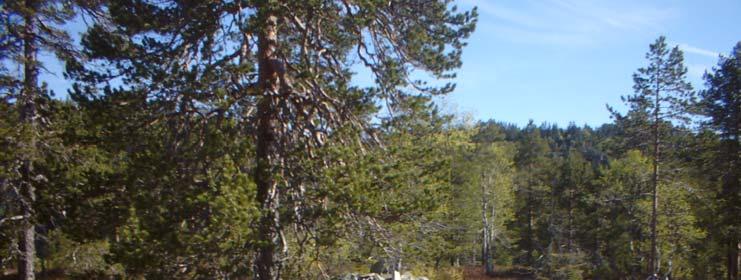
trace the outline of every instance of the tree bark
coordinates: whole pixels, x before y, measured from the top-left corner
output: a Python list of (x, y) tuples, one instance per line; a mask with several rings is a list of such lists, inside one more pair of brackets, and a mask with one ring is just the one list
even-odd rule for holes
[(492, 259), (493, 237), (494, 209), (493, 201), (490, 201), (490, 195), (492, 182), (492, 178), (482, 173), (482, 182), (481, 186), (482, 190), (482, 214), (483, 232), (482, 239), (483, 237), (482, 252), (482, 262), (485, 267), (486, 275), (493, 275), (494, 271), (494, 264)]
[(259, 12), (262, 13), (263, 26), (258, 38), (258, 64), (259, 70), (258, 83), (262, 96), (257, 105), (256, 165), (256, 172), (255, 176), (257, 191), (257, 201), (261, 202), (262, 210), (258, 231), (258, 243), (256, 262), (256, 279), (265, 280), (280, 279), (280, 269), (281, 265), (279, 253), (283, 246), (280, 233), (280, 226), (279, 205), (280, 191), (278, 187), (278, 180), (282, 177), (281, 152), (278, 100), (279, 98), (280, 86), (274, 65), (279, 59), (277, 55), (277, 17), (271, 12), (269, 7), (261, 7)]
[(660, 127), (660, 108), (661, 104), (660, 93), (660, 75), (657, 71), (656, 76), (656, 82), (653, 118), (653, 157), (652, 188), (652, 210), (650, 226), (651, 234), (651, 248), (649, 258), (649, 264), (648, 268), (650, 274), (658, 273), (657, 272), (657, 213), (659, 194), (658, 195), (659, 174), (660, 148), (659, 125)]
[(727, 268), (728, 274), (728, 280), (739, 280), (739, 247), (741, 244), (737, 241), (733, 240), (733, 241), (728, 242)]
[(484, 175), (482, 173), (482, 222), (483, 226), (482, 239), (482, 262), (485, 267), (487, 275), (491, 275), (493, 272), (493, 267), (491, 262), (490, 249), (490, 242), (489, 238), (491, 229), (490, 222), (491, 222), (487, 216), (489, 206), (488, 199), (488, 193), (486, 189), (486, 186), (483, 180)]
[(35, 188), (33, 184), (33, 159), (36, 155), (36, 120), (37, 110), (36, 105), (38, 78), (37, 51), (35, 36), (34, 14), (36, 9), (36, 3), (32, 0), (25, 0), (27, 10), (24, 15), (23, 52), (24, 77), (22, 94), (19, 99), (20, 113), (20, 122), (23, 127), (24, 133), (28, 133), (28, 140), (22, 144), (26, 147), (22, 156), (21, 167), (20, 201), (22, 214), (24, 218), (20, 234), (19, 242), (20, 256), (18, 264), (18, 275), (21, 280), (31, 280), (35, 278), (34, 272), (35, 252), (35, 232), (33, 220), (33, 205), (35, 201)]
[[(526, 261), (527, 265), (533, 265), (532, 255), (533, 251), (534, 244), (533, 227), (533, 204), (532, 191), (533, 193), (532, 186), (532, 182), (529, 177), (527, 183), (528, 184), (527, 193), (527, 220), (528, 224), (527, 225), (528, 234), (527, 232), (527, 242), (528, 242), (526, 250), (527, 255), (526, 256)], [(533, 169), (532, 164), (527, 171), (531, 174)], [(533, 176), (529, 175), (527, 176)]]

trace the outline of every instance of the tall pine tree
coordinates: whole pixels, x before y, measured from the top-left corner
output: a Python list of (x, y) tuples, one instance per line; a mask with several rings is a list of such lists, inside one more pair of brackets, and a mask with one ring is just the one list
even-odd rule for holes
[[(257, 279), (279, 279), (289, 251), (286, 232), (293, 221), (302, 220), (301, 211), (288, 211), (298, 208), (311, 182), (302, 181), (300, 164), (305, 157), (312, 157), (333, 136), (343, 136), (338, 131), (350, 129), (358, 132), (347, 136), (349, 141), (369, 142), (373, 140), (373, 116), (381, 103), (391, 117), (417, 96), (426, 97), (450, 92), (454, 85), (432, 86), (413, 78), (415, 69), (426, 71), (439, 80), (455, 77), (452, 71), (460, 66), (463, 41), (473, 31), (476, 12), (459, 12), (447, 1), (428, 0), (379, 2), (332, 1), (155, 1), (133, 0), (111, 2), (108, 8), (115, 26), (111, 28), (97, 27), (88, 32), (85, 41), (89, 54), (103, 65), (98, 69), (86, 64), (73, 69), (80, 80), (96, 85), (124, 81), (123, 89), (140, 91), (154, 107), (153, 122), (163, 120), (178, 123), (175, 138), (189, 136), (189, 114), (207, 118), (236, 114), (245, 121), (243, 129), (250, 132), (255, 144), (254, 179), (256, 190), (255, 197), (261, 208), (255, 241), (247, 245), (256, 249), (255, 263)], [(369, 69), (376, 81), (375, 86), (362, 89), (351, 87), (352, 65), (358, 63)]]
[(3, 186), (13, 192), (13, 201), (7, 201), (17, 205), (21, 219), (19, 242), (20, 254), (18, 270), (21, 279), (34, 279), (34, 272), (37, 211), (35, 207), (37, 196), (37, 186), (48, 177), (35, 169), (36, 162), (43, 158), (44, 147), (48, 147), (48, 134), (44, 130), (51, 120), (44, 114), (50, 93), (39, 82), (39, 75), (43, 66), (38, 58), (41, 53), (49, 53), (63, 60), (71, 59), (76, 53), (69, 36), (62, 26), (73, 19), (77, 11), (82, 10), (94, 15), (97, 5), (96, 1), (13, 0), (4, 2), (0, 10), (0, 16), (3, 22), (3, 27), (0, 31), (0, 35), (3, 39), (0, 43), (0, 62), (12, 64), (23, 70), (16, 75), (3, 74), (0, 95), (4, 100), (12, 100), (17, 114), (17, 130), (14, 141), (14, 147), (6, 146), (17, 151), (15, 160), (8, 167), (11, 172), (2, 175), (8, 178), (1, 178)]
[(729, 57), (722, 57), (711, 73), (707, 73), (705, 77), (707, 89), (700, 92), (699, 113), (708, 118), (701, 125), (717, 134), (720, 141), (713, 147), (709, 147), (711, 155), (710, 169), (719, 171), (718, 180), (721, 187), (714, 197), (715, 202), (719, 203), (716, 217), (720, 219), (719, 224), (721, 228), (712, 230), (719, 233), (726, 256), (727, 280), (739, 280), (739, 247), (741, 243), (741, 190), (741, 41), (734, 48)]
[(658, 187), (662, 182), (660, 167), (665, 160), (662, 156), (662, 148), (667, 136), (667, 127), (671, 127), (673, 121), (685, 123), (689, 121), (687, 114), (690, 105), (694, 97), (694, 93), (691, 86), (686, 80), (687, 69), (684, 65), (682, 51), (676, 46), (670, 49), (666, 42), (666, 38), (662, 36), (650, 45), (646, 57), (649, 64), (645, 67), (639, 68), (633, 76), (635, 94), (621, 98), (630, 108), (628, 114), (624, 116), (609, 108), (618, 123), (623, 124), (626, 130), (636, 138), (635, 142), (647, 149), (652, 161), (652, 204), (650, 228), (651, 240), (651, 247), (648, 258), (647, 271), (652, 274), (658, 273), (657, 256), (657, 229), (659, 197)]

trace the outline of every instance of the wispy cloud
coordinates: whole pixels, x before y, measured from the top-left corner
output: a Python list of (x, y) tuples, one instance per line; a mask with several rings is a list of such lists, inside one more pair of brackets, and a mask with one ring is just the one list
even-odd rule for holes
[(486, 16), (494, 17), (494, 18), (508, 22), (515, 25), (526, 27), (538, 28), (543, 26), (548, 23), (535, 15), (526, 13), (521, 11), (497, 4), (487, 0), (482, 1), (472, 0), (464, 0), (463, 2), (467, 3), (473, 6), (477, 6)]
[[(577, 45), (592, 44), (614, 35), (619, 32), (637, 32), (656, 31), (669, 19), (675, 16), (676, 12), (668, 8), (657, 8), (640, 2), (629, 5), (623, 5), (617, 2), (600, 0), (523, 0), (515, 2), (495, 2), (491, 0), (462, 0), (466, 4), (472, 6), (478, 6), (482, 14), (479, 25), (485, 29), (492, 31), (492, 35), (516, 42), (567, 45)], [(512, 3), (517, 3), (516, 9)]]
[(510, 41), (518, 43), (535, 44), (542, 44), (562, 46), (571, 45), (569, 46), (586, 45), (594, 43), (592, 38), (590, 38), (578, 32), (570, 32), (566, 31), (560, 32), (550, 32), (526, 29), (517, 27), (487, 23), (479, 24), (479, 29), (482, 30), (488, 31), (498, 37), (503, 37)]
[(705, 49), (697, 47), (692, 46), (687, 44), (681, 43), (682, 44), (678, 44), (679, 48), (683, 51), (687, 53), (690, 53), (709, 57), (714, 58), (718, 58), (720, 55), (720, 53), (715, 51)]
[(585, 21), (600, 26), (604, 29), (610, 29), (634, 31), (638, 31), (646, 29), (655, 29), (664, 21), (674, 16), (675, 12), (671, 9), (648, 6), (626, 5), (617, 5), (612, 1), (559, 0), (550, 0), (554, 5), (569, 11), (574, 15), (581, 18)]

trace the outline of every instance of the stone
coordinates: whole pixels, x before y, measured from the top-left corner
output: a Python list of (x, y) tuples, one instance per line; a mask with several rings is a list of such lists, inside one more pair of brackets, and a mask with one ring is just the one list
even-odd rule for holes
[(337, 280), (359, 280), (358, 277), (358, 275), (353, 273), (349, 273), (332, 279)]
[(403, 280), (416, 280), (416, 279), (410, 272), (406, 272), (400, 276), (400, 279)]
[(371, 273), (365, 274), (351, 273), (336, 277), (332, 280), (430, 280), (426, 277), (416, 277), (409, 272), (405, 272), (402, 274), (398, 271), (393, 271), (393, 274), (387, 274)]
[(374, 273), (370, 273), (370, 274), (359, 275), (358, 280), (386, 280), (386, 279), (378, 274)]

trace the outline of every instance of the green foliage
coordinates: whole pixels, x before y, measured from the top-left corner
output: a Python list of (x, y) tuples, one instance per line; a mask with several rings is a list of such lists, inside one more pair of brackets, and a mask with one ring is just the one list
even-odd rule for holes
[(105, 257), (109, 251), (109, 245), (104, 241), (98, 241), (82, 243), (71, 240), (61, 231), (55, 230), (44, 236), (50, 241), (48, 246), (49, 256), (42, 259), (46, 267), (64, 270), (65, 274), (73, 278), (77, 277), (85, 279), (85, 275), (93, 275), (98, 274), (114, 276), (113, 275), (122, 275), (121, 266), (111, 266), (106, 262)]
[(594, 236), (595, 240), (600, 240), (593, 244), (596, 255), (604, 256), (603, 261), (594, 264), (596, 268), (596, 274), (611, 275), (618, 277), (624, 277), (628, 275), (640, 275), (645, 267), (641, 260), (645, 259), (649, 248), (649, 236), (648, 229), (651, 211), (650, 206), (650, 197), (646, 195), (650, 189), (650, 183), (651, 168), (649, 160), (636, 150), (628, 152), (625, 157), (612, 161), (608, 168), (602, 168), (600, 177), (596, 179), (595, 185), (600, 186), (600, 192), (590, 196), (591, 208), (596, 210), (589, 218), (594, 228), (585, 232), (586, 236)]
[[(697, 152), (702, 160), (696, 165), (699, 174), (694, 174), (700, 179), (698, 183), (703, 184), (705, 193), (698, 203), (700, 223), (707, 229), (708, 241), (700, 245), (704, 258), (716, 260), (716, 262), (707, 262), (703, 269), (709, 269), (708, 274), (721, 277), (719, 272), (724, 270), (729, 279), (737, 278), (741, 268), (733, 264), (738, 263), (738, 256), (741, 231), (741, 220), (737, 217), (741, 206), (741, 152), (741, 139), (740, 135), (741, 127), (741, 93), (741, 42), (734, 47), (729, 57), (721, 57), (711, 73), (707, 73), (705, 77), (707, 89), (700, 92), (701, 98), (697, 105), (698, 113), (704, 117), (701, 126), (705, 131), (698, 136), (696, 142)], [(725, 259), (725, 269), (721, 269), (717, 264), (719, 259)]]
[[(414, 70), (422, 70), (441, 80), (450, 79), (460, 64), (462, 49), (475, 24), (476, 12), (459, 12), (446, 1), (391, 2), (299, 1), (195, 1), (113, 1), (105, 3), (111, 21), (90, 28), (81, 40), (88, 62), (70, 61), (67, 74), (78, 82), (74, 95), (92, 106), (104, 106), (102, 111), (125, 109), (132, 120), (112, 130), (133, 133), (138, 137), (127, 136), (114, 148), (123, 153), (126, 210), (124, 226), (132, 237), (122, 249), (112, 242), (113, 255), (122, 254), (121, 262), (131, 261), (133, 272), (153, 277), (182, 273), (192, 277), (188, 269), (200, 270), (198, 250), (189, 251), (191, 231), (208, 231), (214, 221), (207, 217), (224, 210), (224, 216), (240, 218), (236, 226), (258, 228), (256, 233), (242, 228), (229, 234), (244, 233), (237, 248), (245, 255), (235, 271), (257, 269), (258, 277), (274, 278), (286, 262), (291, 264), (285, 274), (298, 273), (307, 248), (337, 241), (335, 230), (358, 218), (372, 226), (371, 231), (416, 232), (418, 218), (435, 207), (437, 193), (444, 189), (436, 170), (443, 164), (433, 159), (421, 161), (415, 156), (434, 153), (436, 147), (412, 145), (413, 140), (426, 140), (425, 118), (431, 96), (451, 92), (453, 85), (432, 86), (412, 78)], [(365, 88), (350, 87), (354, 63), (360, 63), (371, 71), (376, 84)], [(395, 258), (402, 258), (401, 241), (374, 239)], [(230, 205), (231, 197), (213, 206), (224, 194), (237, 196), (243, 201), (252, 194), (257, 204)], [(380, 102), (385, 103), (390, 116), (378, 114)], [(141, 256), (129, 252), (154, 243)], [(233, 172), (237, 178), (222, 180), (220, 172)], [(136, 263), (143, 257), (153, 257), (160, 262)], [(254, 187), (230, 185), (231, 180)], [(416, 129), (411, 139), (403, 132)], [(371, 142), (380, 139), (388, 149)], [(215, 273), (210, 264), (203, 274)], [(226, 275), (241, 275), (237, 272), (225, 271)], [(121, 85), (111, 90), (110, 82)]]
[[(82, 37), (83, 56), (68, 49), (68, 39), (62, 30), (40, 30), (41, 39), (54, 37), (67, 64), (67, 76), (76, 82), (67, 101), (55, 100), (42, 83), (35, 98), (40, 123), (23, 122), (20, 104), (21, 81), (7, 70), (6, 63), (23, 64), (18, 43), (0, 45), (0, 224), (0, 269), (6, 270), (18, 261), (17, 246), (23, 216), (17, 186), (32, 177), (34, 188), (33, 215), (40, 263), (73, 279), (236, 279), (255, 277), (261, 251), (272, 246), (280, 250), (279, 270), (283, 279), (323, 279), (349, 272), (367, 272), (372, 265), (409, 271), (433, 279), (463, 279), (463, 266), (494, 264), (494, 273), (513, 265), (542, 279), (642, 279), (650, 270), (653, 189), (661, 194), (656, 208), (659, 272), (680, 279), (720, 278), (732, 272), (732, 256), (738, 256), (741, 203), (739, 144), (741, 43), (706, 76), (707, 86), (695, 104), (679, 48), (669, 48), (663, 36), (650, 46), (647, 66), (634, 73), (635, 94), (624, 98), (631, 109), (624, 115), (613, 111), (616, 121), (597, 128), (529, 123), (524, 127), (490, 121), (473, 124), (457, 123), (437, 110), (433, 96), (450, 92), (453, 85), (413, 80), (423, 69), (439, 80), (450, 79), (460, 64), (461, 50), (475, 25), (476, 11), (459, 12), (447, 1), (136, 1), (43, 1), (37, 16), (56, 25), (74, 19), (73, 6), (91, 12), (103, 4), (110, 21), (97, 21)], [(266, 15), (278, 16), (276, 52), (286, 76), (277, 78), (292, 91), (273, 93), (260, 92), (261, 48), (254, 40), (264, 35)], [(261, 115), (258, 106), (271, 99), (274, 152), (259, 151), (266, 137), (258, 133)], [(364, 88), (353, 86), (352, 62), (359, 62), (369, 69), (375, 83)], [(260, 199), (260, 172), (267, 170), (275, 187), (275, 205)], [(689, 110), (703, 118), (700, 131), (686, 128)], [(29, 14), (20, 1), (12, 1), (0, 11), (6, 17), (10, 8)], [(25, 160), (33, 163), (35, 177), (19, 171)], [(275, 234), (274, 239), (265, 239), (266, 217)], [(20, 21), (13, 21), (5, 32), (19, 32)], [(660, 163), (664, 177), (652, 172)]]

